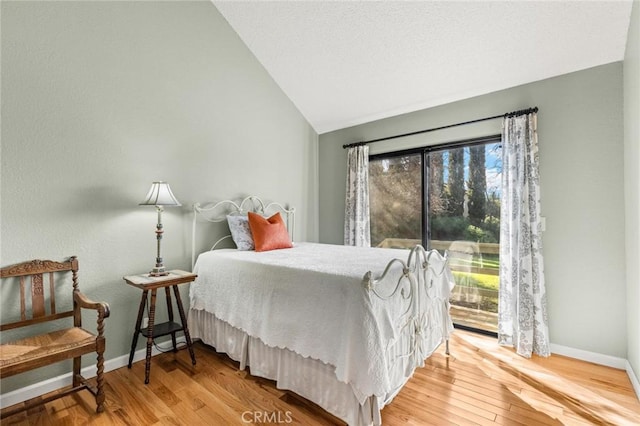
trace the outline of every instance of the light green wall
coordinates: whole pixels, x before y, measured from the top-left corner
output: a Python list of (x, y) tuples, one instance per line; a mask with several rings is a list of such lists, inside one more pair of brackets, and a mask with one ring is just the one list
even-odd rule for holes
[[(623, 74), (624, 78), (624, 164), (626, 244), (627, 313), (628, 359), (636, 378), (640, 379), (640, 228), (640, 2), (634, 1), (625, 55)], [(640, 394), (640, 389), (635, 390)]]
[[(321, 135), (319, 146), (320, 194), (320, 242), (342, 243), (346, 165), (346, 153), (342, 144), (372, 139), (486, 117), (538, 105), (542, 215), (546, 217), (547, 229), (543, 237), (551, 342), (557, 345), (623, 358), (627, 356), (624, 213), (623, 182), (623, 110), (622, 63), (614, 63), (425, 110), (390, 118)], [(447, 141), (500, 133), (501, 120), (495, 120), (402, 140), (370, 145), (372, 152)]]
[[(190, 269), (191, 206), (194, 202), (218, 200), (254, 194), (269, 200), (289, 203), (297, 208), (296, 240), (317, 240), (317, 135), (210, 2), (1, 2), (2, 71), (1, 246), (1, 266), (35, 258), (61, 260), (70, 255), (79, 255), (81, 288), (90, 298), (110, 302), (112, 316), (106, 321), (107, 360), (128, 354), (141, 291), (125, 285), (121, 276), (149, 271), (155, 259), (155, 209), (139, 206), (153, 180), (167, 180), (184, 207), (165, 210), (163, 250), (167, 267)], [(2, 380), (2, 392), (69, 371), (68, 366)], [(10, 314), (18, 300), (2, 288), (2, 319)], [(164, 318), (164, 301), (159, 302), (158, 318)], [(188, 304), (188, 286), (182, 287), (183, 298)], [(96, 320), (89, 316), (84, 323), (93, 328)], [(96, 362), (88, 356), (85, 365)]]

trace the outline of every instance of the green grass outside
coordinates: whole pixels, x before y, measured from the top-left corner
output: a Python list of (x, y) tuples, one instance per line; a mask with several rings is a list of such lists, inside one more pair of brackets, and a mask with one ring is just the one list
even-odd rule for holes
[(497, 271), (499, 267), (499, 260), (495, 259), (483, 259), (482, 261), (478, 259), (474, 259), (470, 261), (466, 261), (463, 259), (458, 258), (454, 261), (461, 266), (465, 266), (464, 265), (481, 268), (495, 268)]
[(499, 290), (499, 275), (493, 275), (452, 271), (457, 284), (460, 283), (465, 282), (465, 285), (474, 286), (481, 288), (493, 290)]

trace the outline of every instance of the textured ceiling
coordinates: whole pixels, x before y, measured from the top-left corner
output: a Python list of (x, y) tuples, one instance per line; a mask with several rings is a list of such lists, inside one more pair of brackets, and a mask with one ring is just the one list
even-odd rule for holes
[(280, 1), (214, 1), (215, 5), (270, 74), (319, 134), (387, 117), (443, 104), (623, 59), (632, 4), (631, 0), (617, 1), (476, 1), (470, 2), (448, 1)]

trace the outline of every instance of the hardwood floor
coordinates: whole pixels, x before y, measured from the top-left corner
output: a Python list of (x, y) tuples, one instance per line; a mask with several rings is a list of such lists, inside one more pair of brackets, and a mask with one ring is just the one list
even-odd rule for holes
[[(556, 355), (546, 358), (523, 359), (508, 348), (499, 347), (494, 339), (457, 330), (451, 341), (451, 356), (447, 357), (441, 348), (417, 372), (391, 404), (382, 411), (383, 425), (565, 425), (587, 424), (640, 425), (640, 404), (624, 371), (596, 365)], [(150, 383), (144, 386), (144, 361), (135, 363), (131, 371), (125, 367), (106, 373), (106, 408), (104, 413), (96, 415), (93, 397), (87, 392), (70, 395), (39, 408), (4, 419), (2, 425), (201, 425), (283, 424), (328, 425), (342, 423), (311, 403), (297, 396), (275, 388), (274, 382), (252, 376), (236, 369), (238, 364), (201, 343), (196, 343), (197, 366), (192, 367), (187, 350), (159, 355), (153, 358)]]

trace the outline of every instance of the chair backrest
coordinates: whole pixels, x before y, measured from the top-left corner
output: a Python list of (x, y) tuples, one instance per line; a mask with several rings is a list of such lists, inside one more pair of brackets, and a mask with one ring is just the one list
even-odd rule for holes
[[(20, 320), (0, 325), (0, 331), (2, 331), (72, 316), (77, 313), (74, 323), (80, 319), (79, 311), (74, 300), (74, 309), (62, 312), (57, 312), (55, 294), (55, 281), (61, 273), (72, 272), (73, 292), (78, 291), (78, 259), (74, 256), (67, 261), (59, 262), (47, 260), (34, 260), (17, 264), (0, 269), (0, 276), (2, 283), (9, 282), (19, 282), (20, 288)], [(48, 281), (48, 285), (44, 284)]]
[(479, 248), (479, 243), (471, 241), (459, 240), (457, 241), (452, 241), (448, 249), (451, 269), (460, 272), (473, 272), (475, 267), (473, 261), (482, 259), (482, 255)]

